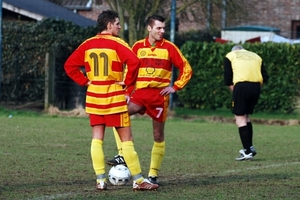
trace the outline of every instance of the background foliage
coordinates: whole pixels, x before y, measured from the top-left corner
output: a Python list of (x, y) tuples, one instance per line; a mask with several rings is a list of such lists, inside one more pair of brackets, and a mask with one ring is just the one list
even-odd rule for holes
[[(20, 104), (28, 102), (43, 101), (44, 97), (45, 83), (45, 56), (46, 52), (50, 52), (54, 54), (55, 58), (55, 89), (56, 101), (51, 103), (60, 108), (68, 108), (67, 106), (63, 107), (60, 104), (68, 104), (72, 96), (71, 88), (73, 83), (66, 75), (63, 68), (63, 64), (72, 51), (82, 42), (87, 38), (93, 36), (97, 33), (96, 27), (83, 28), (72, 23), (61, 20), (51, 19), (47, 19), (38, 23), (3, 22), (3, 39), (2, 72), (3, 74), (1, 94), (1, 101), (8, 102), (15, 102), (15, 104)], [(176, 35), (176, 44), (181, 48), (183, 53), (189, 61), (194, 71), (192, 79), (188, 85), (183, 90), (178, 92), (178, 105), (191, 108), (204, 109), (230, 108), (231, 104), (231, 96), (229, 90), (223, 85), (223, 62), (224, 56), (232, 49), (233, 44), (225, 44), (213, 43), (212, 37), (208, 32), (202, 31), (192, 31), (188, 33)], [(293, 111), (296, 107), (299, 96), (300, 68), (299, 44), (292, 45), (288, 44), (262, 43), (252, 44), (245, 43), (244, 47), (257, 53), (262, 57), (270, 77), (269, 83), (263, 86), (260, 100), (256, 110), (265, 111), (278, 111), (289, 112)]]
[(2, 82), (3, 86), (1, 92), (1, 99), (2, 101), (19, 103), (42, 100), (44, 95), (45, 77), (45, 56), (47, 52), (51, 52), (56, 57), (56, 64), (55, 68), (56, 74), (56, 81), (60, 84), (56, 86), (57, 94), (64, 94), (68, 84), (66, 76), (63, 69), (63, 65), (66, 59), (70, 54), (83, 40), (96, 34), (97, 32), (95, 27), (83, 28), (72, 23), (61, 20), (51, 19), (47, 19), (38, 23), (22, 22), (3, 22), (3, 41), (2, 68), (3, 78)]
[[(187, 87), (178, 93), (179, 98), (181, 103), (188, 107), (205, 109), (204, 108), (214, 109), (231, 106), (231, 94), (227, 87), (224, 86), (223, 80), (223, 60), (225, 56), (231, 49), (234, 44), (226, 44), (199, 42), (186, 42), (181, 48), (183, 53), (189, 61), (194, 70), (194, 74)], [(300, 45), (296, 44), (292, 45), (283, 43), (254, 43), (256, 44), (244, 43), (244, 48), (255, 52), (261, 56), (270, 78), (268, 83), (262, 86), (262, 92), (256, 110), (265, 111), (277, 111), (290, 112), (294, 110), (297, 104), (300, 92), (300, 58), (299, 54), (300, 50)]]
[[(247, 0), (225, 0), (176, 0), (176, 10), (175, 8), (176, 16), (175, 29), (177, 30), (180, 23), (186, 23), (195, 22), (199, 25), (195, 27), (190, 27), (189, 30), (195, 29), (198, 30), (204, 30), (212, 34), (216, 30), (220, 31), (220, 27), (225, 28), (225, 23), (228, 26), (234, 26), (236, 23), (239, 24), (244, 21), (247, 22), (249, 19), (249, 11), (245, 8), (249, 7)], [(103, 3), (103, 6), (106, 2), (111, 9), (116, 10), (119, 14), (120, 23), (122, 27), (127, 27), (127, 30), (124, 28), (120, 30), (120, 37), (125, 39), (130, 45), (148, 35), (148, 32), (146, 28), (146, 22), (148, 17), (154, 14), (158, 14), (165, 17), (166, 27), (166, 31), (169, 31), (171, 18), (171, 6), (174, 0), (104, 0), (94, 2), (96, 7)], [(66, 5), (66, 1), (56, 0), (47, 0), (64, 7)], [(224, 17), (223, 13), (226, 13), (226, 18)]]

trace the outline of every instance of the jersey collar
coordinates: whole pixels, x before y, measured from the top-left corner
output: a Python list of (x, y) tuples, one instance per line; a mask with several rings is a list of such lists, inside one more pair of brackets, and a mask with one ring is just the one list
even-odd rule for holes
[(157, 47), (162, 46), (165, 41), (164, 37), (162, 40), (156, 42), (155, 45), (156, 46), (152, 46), (149, 41), (148, 38), (149, 40), (149, 36), (147, 36), (144, 41), (144, 46), (151, 47)]

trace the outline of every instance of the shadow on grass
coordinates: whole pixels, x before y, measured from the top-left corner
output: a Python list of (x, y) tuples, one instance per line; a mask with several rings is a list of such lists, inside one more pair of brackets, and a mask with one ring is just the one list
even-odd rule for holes
[[(163, 176), (160, 179), (162, 189), (165, 185), (166, 187), (179, 185), (184, 185), (184, 187), (193, 186), (200, 186), (215, 185), (227, 183), (236, 183), (236, 184), (245, 182), (246, 183), (252, 182), (269, 181), (270, 183), (274, 182), (275, 183), (282, 180), (295, 179), (300, 178), (300, 173), (275, 173), (271, 174), (249, 174), (237, 175), (235, 174), (231, 175), (219, 176), (209, 175), (209, 176), (197, 174), (193, 175), (171, 177)], [(25, 191), (27, 190), (47, 188), (67, 188), (70, 186), (74, 187), (80, 190), (84, 190), (85, 187), (88, 187), (88, 190), (94, 190), (94, 185), (96, 185), (94, 180), (76, 180), (72, 182), (57, 182), (53, 181), (47, 182), (26, 183), (18, 184), (5, 184), (1, 187), (0, 192)], [(115, 190), (124, 188), (124, 186), (114, 186), (109, 183), (109, 190)], [(126, 187), (132, 185), (132, 181), (130, 181)], [(300, 185), (295, 185), (295, 187), (300, 188)]]
[(181, 184), (194, 186), (197, 185), (201, 186), (208, 185), (212, 185), (228, 183), (236, 183), (247, 182), (247, 183), (251, 182), (266, 181), (266, 180), (271, 182), (274, 181), (274, 183), (283, 180), (291, 179), (300, 178), (300, 173), (276, 173), (272, 174), (257, 174), (239, 175), (233, 174), (235, 175), (215, 176), (204, 176), (200, 175), (190, 176), (184, 177), (184, 176), (173, 178), (175, 177), (163, 177), (161, 180), (162, 185), (183, 185)]

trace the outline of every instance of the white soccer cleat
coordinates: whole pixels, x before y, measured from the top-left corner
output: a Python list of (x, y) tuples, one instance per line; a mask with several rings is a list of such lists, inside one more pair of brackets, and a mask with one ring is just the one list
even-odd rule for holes
[(253, 154), (251, 153), (247, 154), (246, 155), (245, 150), (244, 151), (243, 149), (239, 151), (240, 155), (239, 157), (235, 158), (236, 161), (251, 160), (253, 158)]
[(105, 182), (99, 182), (98, 184), (97, 182), (96, 189), (99, 190), (106, 190), (107, 188), (107, 183)]

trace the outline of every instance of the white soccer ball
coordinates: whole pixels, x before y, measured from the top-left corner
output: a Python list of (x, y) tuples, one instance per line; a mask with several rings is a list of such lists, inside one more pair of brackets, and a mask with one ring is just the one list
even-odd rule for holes
[(109, 177), (109, 181), (114, 185), (123, 186), (121, 185), (126, 185), (129, 181), (131, 177), (131, 174), (129, 170), (126, 166), (122, 165), (116, 165), (118, 166), (114, 166), (110, 169), (108, 177)]

